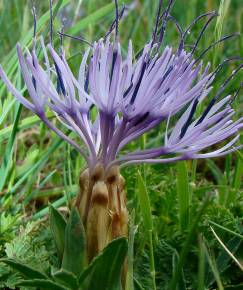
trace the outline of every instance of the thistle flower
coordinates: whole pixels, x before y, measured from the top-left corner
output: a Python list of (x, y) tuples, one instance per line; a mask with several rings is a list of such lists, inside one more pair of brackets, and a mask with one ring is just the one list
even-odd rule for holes
[[(40, 39), (45, 58), (45, 66), (40, 65), (34, 48), (31, 53), (27, 50), (25, 57), (19, 44), (16, 46), (21, 70), (31, 101), (22, 96), (10, 82), (1, 67), (0, 75), (11, 93), (26, 107), (39, 116), (49, 128), (76, 148), (87, 161), (89, 166), (94, 167), (99, 161), (106, 167), (116, 164), (146, 163), (158, 163), (173, 162), (178, 160), (213, 157), (221, 156), (235, 150), (232, 146), (237, 142), (239, 135), (229, 141), (226, 145), (215, 151), (208, 153), (201, 153), (201, 151), (230, 137), (237, 133), (242, 126), (242, 118), (233, 123), (232, 118), (234, 110), (230, 108), (233, 97), (227, 96), (219, 100), (229, 82), (242, 67), (241, 64), (222, 85), (202, 114), (195, 118), (195, 113), (198, 106), (205, 98), (209, 98), (212, 83), (219, 70), (209, 73), (209, 63), (203, 70), (203, 63), (198, 61), (202, 58), (194, 59), (193, 54), (200, 39), (201, 35), (190, 52), (185, 49), (184, 42), (188, 29), (183, 33), (181, 29), (181, 40), (178, 48), (174, 53), (172, 47), (167, 46), (160, 52), (166, 25), (170, 18), (169, 11), (174, 1), (170, 1), (169, 5), (164, 13), (160, 16), (161, 4), (160, 6), (153, 37), (150, 42), (146, 45), (138, 57), (134, 57), (132, 44), (130, 40), (126, 58), (122, 57), (120, 44), (117, 38), (114, 43), (107, 37), (96, 42), (84, 53), (77, 79), (73, 74), (66, 60), (64, 51), (59, 55), (50, 43), (47, 47), (52, 59), (53, 64), (51, 66), (43, 39)], [(122, 157), (118, 156), (123, 147), (143, 134), (158, 126), (161, 122), (167, 122), (167, 129), (160, 147), (130, 153)], [(55, 114), (59, 121), (79, 136), (82, 142), (77, 143), (58, 128), (45, 116), (46, 107), (50, 108)], [(185, 111), (169, 133), (171, 117), (184, 110)], [(195, 23), (202, 17), (211, 16), (205, 26), (217, 15), (213, 12), (204, 14), (196, 19)], [(92, 122), (90, 112), (95, 105), (98, 111), (96, 119)], [(162, 20), (161, 29), (158, 24)], [(84, 143), (87, 151), (82, 147)]]
[[(27, 108), (37, 115), (54, 132), (73, 146), (87, 161), (89, 173), (85, 172), (81, 175), (81, 187), (86, 194), (79, 197), (77, 202), (86, 223), (91, 207), (95, 203), (95, 216), (89, 217), (93, 224), (98, 218), (97, 200), (102, 201), (102, 219), (107, 221), (105, 228), (114, 228), (114, 213), (123, 211), (123, 221), (127, 222), (122, 178), (117, 170), (112, 179), (108, 178), (110, 170), (124, 165), (142, 163), (165, 163), (185, 160), (223, 156), (241, 147), (234, 146), (239, 138), (238, 132), (243, 126), (243, 118), (233, 121), (234, 111), (231, 106), (240, 89), (233, 95), (224, 96), (226, 88), (234, 77), (242, 69), (242, 64), (224, 81), (216, 93), (211, 98), (214, 81), (223, 66), (233, 60), (243, 60), (238, 57), (226, 60), (210, 73), (210, 64), (204, 65), (202, 59), (210, 49), (219, 43), (237, 35), (225, 36), (217, 42), (213, 43), (195, 59), (194, 54), (200, 40), (210, 22), (218, 15), (214, 11), (199, 16), (184, 32), (170, 13), (174, 1), (170, 0), (167, 8), (162, 13), (162, 1), (160, 1), (154, 31), (151, 39), (136, 57), (130, 40), (126, 56), (122, 56), (118, 33), (119, 19), (124, 11), (120, 12), (116, 8), (116, 18), (106, 36), (94, 43), (84, 52), (77, 77), (72, 72), (65, 57), (64, 49), (57, 53), (51, 42), (46, 47), (41, 37), (40, 42), (45, 61), (43, 66), (39, 61), (34, 47), (31, 53), (27, 48), (25, 55), (18, 43), (17, 48), (18, 58), (23, 78), (31, 100), (26, 99), (10, 82), (2, 68), (0, 68), (0, 76), (10, 92)], [(155, 128), (162, 123), (166, 124), (166, 131), (161, 133), (160, 146), (123, 154), (122, 149), (129, 143)], [(180, 34), (179, 44), (176, 49), (170, 46), (162, 47), (164, 36), (169, 20), (175, 24)], [(189, 50), (185, 44), (188, 33), (199, 20), (208, 18), (193, 46)], [(54, 112), (59, 123), (78, 135), (81, 142), (77, 142), (63, 131), (63, 126), (58, 127), (48, 119), (45, 112), (47, 107)], [(201, 114), (196, 110), (205, 99), (211, 100)], [(210, 147), (225, 140), (228, 142), (216, 150), (210, 151)], [(91, 112), (95, 106), (97, 110), (96, 118), (91, 118)], [(113, 42), (110, 35), (114, 28), (117, 32)], [(84, 186), (86, 176), (89, 176), (89, 183)], [(116, 235), (126, 234), (126, 229), (122, 231)], [(115, 179), (119, 186), (113, 187)], [(118, 193), (118, 201), (112, 202), (116, 197)], [(51, 62), (48, 56), (48, 51), (51, 57)], [(107, 212), (112, 209), (112, 215)], [(103, 237), (96, 239), (104, 241)]]

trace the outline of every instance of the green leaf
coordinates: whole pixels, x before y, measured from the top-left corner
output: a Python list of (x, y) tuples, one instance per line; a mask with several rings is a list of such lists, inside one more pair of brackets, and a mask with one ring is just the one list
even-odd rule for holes
[(134, 278), (134, 284), (136, 287), (136, 289), (141, 290), (145, 290), (143, 287), (135, 277)]
[[(42, 218), (47, 215), (49, 211), (49, 207), (47, 206), (42, 209), (34, 214), (32, 217), (35, 220), (37, 220)], [(67, 204), (68, 200), (66, 195), (54, 201), (52, 204), (55, 208), (57, 208), (65, 204)], [(64, 189), (64, 187), (60, 187), (59, 189), (58, 187), (56, 189), (48, 190), (47, 190), (43, 196), (46, 197), (46, 196), (50, 197), (51, 195), (51, 193), (58, 193), (62, 194)], [(78, 190), (75, 185), (74, 187), (70, 187), (70, 195), (71, 197), (75, 197), (77, 194)], [(43, 197), (40, 195), (39, 195), (39, 196)]]
[(111, 243), (107, 245), (101, 253), (96, 257), (93, 260), (86, 270), (82, 274), (80, 278), (80, 283), (84, 288), (81, 289), (90, 290), (121, 290), (121, 272), (124, 261), (127, 254), (128, 246), (127, 240), (125, 237), (121, 237), (112, 241)]
[[(19, 122), (18, 127), (19, 131), (21, 131), (31, 127), (42, 122), (40, 118), (37, 116), (31, 116), (23, 119)], [(0, 130), (0, 142), (5, 141), (3, 140), (8, 139), (13, 129), (13, 125), (12, 124), (8, 126), (7, 126)], [(53, 113), (48, 111), (46, 114), (47, 118), (53, 118)]]
[(150, 273), (153, 285), (153, 289), (156, 289), (155, 268), (154, 256), (153, 237), (153, 226), (151, 210), (150, 201), (146, 186), (144, 181), (140, 172), (138, 170), (138, 197), (141, 210), (141, 213), (143, 217), (143, 222), (149, 242), (149, 246), (150, 264)]
[(74, 290), (77, 290), (78, 288), (78, 281), (76, 276), (72, 273), (63, 269), (61, 269), (53, 274), (54, 279), (58, 282), (59, 282), (63, 285), (65, 285), (69, 287)]
[(234, 203), (236, 201), (237, 195), (241, 187), (242, 182), (243, 178), (243, 162), (241, 158), (240, 160), (240, 152), (238, 152), (239, 154), (238, 153), (239, 158), (237, 158), (236, 163), (233, 170), (234, 170), (233, 180), (228, 193), (227, 200), (226, 204)]
[(65, 236), (66, 222), (64, 218), (59, 212), (57, 209), (56, 209), (50, 204), (49, 208), (50, 222), (50, 226), (51, 230), (57, 249), (58, 255), (60, 260), (62, 260), (64, 250)]
[(216, 282), (218, 290), (224, 290), (223, 284), (221, 280), (221, 278), (217, 265), (215, 258), (216, 257), (212, 254), (210, 254), (208, 245), (205, 244), (207, 243), (203, 243), (203, 246), (205, 254), (207, 259), (208, 265), (210, 267), (212, 274), (213, 272), (214, 281)]
[[(181, 270), (180, 276), (178, 280), (178, 284), (177, 288), (181, 290), (186, 290), (186, 283), (184, 275), (183, 268)], [(173, 256), (172, 254), (172, 259), (173, 273), (174, 271), (175, 270), (179, 260), (179, 256), (177, 251), (174, 251)]]
[(168, 289), (173, 290), (177, 288), (178, 283), (181, 276), (181, 272), (187, 256), (189, 251), (190, 251), (193, 239), (199, 222), (205, 210), (209, 204), (210, 200), (210, 195), (208, 194), (205, 199), (202, 203), (198, 211), (194, 217), (192, 224), (191, 224), (187, 235), (183, 246), (179, 256), (178, 263), (177, 263), (173, 272), (173, 276), (169, 286)]
[(71, 288), (67, 288), (57, 283), (50, 281), (52, 280), (38, 279), (34, 279), (32, 280), (24, 280), (20, 282), (17, 283), (16, 286), (22, 286), (33, 287), (37, 287), (42, 289), (55, 290), (67, 290)]
[[(8, 102), (8, 99), (6, 99), (2, 108), (1, 109), (1, 104), (0, 107), (0, 125), (2, 124), (4, 120), (7, 116), (9, 112), (10, 112), (16, 101), (16, 99), (12, 99), (12, 100)], [(1, 111), (2, 109), (2, 113)]]
[(43, 153), (39, 160), (20, 178), (9, 191), (7, 194), (11, 195), (12, 194), (27, 180), (32, 174), (41, 169), (48, 160), (49, 156), (62, 144), (63, 140), (58, 137), (56, 137), (53, 141), (52, 145), (49, 147), (47, 151)]
[(227, 228), (216, 223), (210, 220), (209, 219), (209, 223), (217, 227), (222, 230), (227, 232), (235, 236), (241, 238), (239, 239), (243, 240), (243, 235), (240, 234)]
[(221, 172), (221, 167), (220, 169), (214, 161), (210, 159), (207, 159), (207, 164), (212, 173), (212, 174), (217, 182), (218, 186), (218, 201), (220, 205), (224, 205), (226, 201), (227, 194), (227, 179), (225, 175)]
[(45, 274), (30, 267), (22, 263), (15, 260), (9, 258), (7, 259), (3, 258), (5, 259), (0, 259), (0, 262), (2, 262), (6, 264), (14, 269), (18, 271), (26, 277), (30, 279), (46, 279), (47, 277)]
[(19, 120), (20, 120), (20, 116), (22, 108), (22, 104), (18, 104), (17, 112), (15, 118), (11, 134), (10, 138), (9, 138), (7, 146), (3, 156), (3, 160), (1, 165), (0, 172), (1, 179), (0, 180), (0, 192), (3, 189), (7, 179), (12, 159), (13, 149), (17, 132)]
[(137, 231), (138, 226), (135, 225), (135, 210), (133, 210), (130, 217), (129, 233), (128, 246), (128, 269), (126, 277), (126, 285), (125, 289), (128, 290), (134, 290), (134, 273), (133, 269), (134, 265), (134, 243), (135, 235)]
[(138, 171), (138, 197), (141, 210), (141, 213), (143, 218), (143, 222), (144, 226), (147, 231), (152, 231), (153, 227), (152, 220), (151, 209), (150, 202), (146, 186), (142, 177), (140, 171)]
[(84, 267), (86, 255), (86, 248), (85, 233), (82, 221), (75, 206), (71, 211), (70, 218), (67, 224), (65, 232), (65, 243), (63, 259), (62, 264), (62, 268), (75, 274), (79, 276)]
[[(16, 48), (14, 47), (4, 59), (2, 63), (5, 68), (5, 71), (9, 78), (14, 74), (18, 65), (18, 60), (16, 52)], [(31, 27), (28, 32), (24, 34), (24, 38), (23, 36), (19, 41), (21, 43), (22, 47), (27, 46), (32, 42), (33, 36), (33, 30)], [(50, 16), (50, 12), (48, 11), (40, 17), (37, 22), (37, 33), (44, 27), (45, 23), (49, 20)], [(60, 0), (54, 5), (53, 6), (53, 17), (54, 19), (58, 11), (58, 9), (63, 8), (70, 1), (66, 0)], [(3, 84), (1, 82), (0, 84), (0, 95), (1, 95), (4, 88)]]
[(189, 208), (190, 200), (189, 183), (187, 165), (186, 161), (182, 161), (177, 163), (177, 193), (178, 197), (179, 213), (179, 217), (180, 227), (182, 231), (187, 229), (189, 225)]
[[(231, 257), (227, 254), (223, 248), (219, 253), (217, 258), (216, 261), (216, 265), (219, 272), (219, 274), (223, 274), (226, 269), (231, 266)], [(242, 240), (241, 239), (237, 237), (233, 237), (226, 245), (226, 246), (232, 254), (235, 254), (239, 248), (241, 244)], [(214, 277), (212, 272), (209, 272), (209, 269), (208, 269), (206, 285), (209, 287), (215, 282), (215, 277)]]
[[(111, 3), (104, 6), (97, 10), (93, 13), (76, 23), (73, 27), (71, 27), (68, 31), (69, 34), (76, 34), (81, 32), (79, 31), (85, 28), (89, 25), (96, 24), (98, 20), (99, 20), (106, 16), (110, 13), (114, 11), (114, 5), (115, 4)], [(128, 2), (128, 0), (119, 0), (118, 3), (119, 4)]]
[(237, 150), (236, 152), (241, 162), (243, 162), (243, 153), (242, 155), (241, 151)]
[(242, 290), (243, 288), (243, 283), (236, 285), (225, 286), (224, 289), (225, 290)]

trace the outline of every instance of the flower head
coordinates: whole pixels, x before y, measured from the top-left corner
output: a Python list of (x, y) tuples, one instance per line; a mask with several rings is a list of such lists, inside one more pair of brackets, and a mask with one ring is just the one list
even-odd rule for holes
[[(236, 121), (231, 120), (234, 114), (231, 105), (239, 90), (232, 96), (223, 96), (225, 89), (233, 78), (241, 70), (242, 64), (225, 81), (211, 99), (207, 107), (199, 114), (197, 108), (205, 99), (209, 99), (215, 78), (225, 64), (234, 58), (225, 61), (210, 73), (210, 64), (204, 65), (202, 59), (206, 52), (220, 42), (232, 38), (235, 34), (224, 37), (202, 52), (198, 58), (193, 57), (195, 50), (204, 32), (211, 21), (217, 14), (213, 12), (204, 14), (198, 17), (184, 32), (170, 13), (174, 1), (170, 0), (167, 8), (162, 12), (162, 5), (160, 1), (153, 37), (136, 57), (133, 51), (132, 42), (129, 42), (126, 57), (122, 56), (120, 42), (116, 36), (113, 43), (109, 34), (93, 44), (83, 54), (78, 76), (74, 76), (65, 57), (63, 48), (59, 54), (51, 44), (45, 46), (42, 37), (40, 43), (46, 63), (42, 66), (37, 57), (34, 46), (32, 52), (26, 51), (25, 56), (19, 44), (17, 46), (18, 59), (25, 84), (29, 93), (30, 100), (26, 99), (10, 82), (2, 68), (0, 68), (0, 76), (11, 93), (27, 108), (39, 116), (46, 125), (58, 135), (77, 149), (86, 160), (90, 168), (100, 162), (106, 167), (116, 164), (128, 164), (145, 162), (152, 163), (162, 163), (188, 159), (215, 157), (234, 151), (237, 147), (233, 147), (239, 137), (237, 133), (243, 126), (242, 118)], [(164, 121), (166, 125), (166, 130), (161, 138), (161, 145), (156, 148), (150, 148), (120, 156), (119, 154), (124, 146), (157, 126)], [(161, 48), (168, 21), (173, 21), (181, 34), (178, 49), (168, 46)], [(191, 50), (185, 48), (185, 41), (188, 31), (203, 17), (209, 17)], [(82, 142), (76, 142), (59, 127), (50, 121), (45, 114), (47, 106), (54, 112), (59, 122), (78, 135)], [(202, 151), (227, 139), (227, 143), (216, 150), (206, 153)], [(114, 27), (118, 35), (118, 21), (125, 9), (120, 13), (116, 9), (116, 19), (112, 25), (110, 33)], [(96, 118), (90, 118), (94, 106), (97, 110)], [(47, 54), (51, 55), (51, 62)]]

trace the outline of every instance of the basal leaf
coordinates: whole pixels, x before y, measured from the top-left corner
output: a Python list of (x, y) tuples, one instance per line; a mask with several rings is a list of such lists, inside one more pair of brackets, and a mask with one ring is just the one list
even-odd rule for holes
[(61, 269), (53, 274), (53, 276), (55, 280), (63, 285), (65, 285), (74, 290), (77, 290), (78, 288), (78, 281), (76, 276), (72, 273), (63, 269)]
[(24, 264), (13, 259), (7, 258), (3, 258), (5, 259), (0, 259), (0, 262), (2, 262), (6, 264), (16, 270), (22, 274), (26, 277), (30, 279), (46, 279), (47, 277), (45, 274), (30, 267)]
[(67, 288), (61, 285), (50, 280), (40, 279), (32, 279), (30, 280), (24, 280), (16, 284), (16, 286), (22, 286), (33, 287), (37, 287), (42, 289), (55, 290), (68, 290), (71, 288)]
[(58, 255), (60, 260), (62, 260), (64, 250), (65, 236), (66, 222), (64, 218), (59, 212), (57, 209), (55, 209), (51, 204), (49, 207), (50, 222), (50, 226), (51, 230), (57, 249)]
[(85, 260), (86, 256), (86, 248), (85, 233), (83, 225), (79, 214), (76, 208), (73, 208), (71, 212), (69, 220), (66, 227), (65, 234), (65, 243), (63, 259), (62, 264), (62, 268), (73, 273), (79, 277), (84, 267)]
[(95, 257), (91, 263), (82, 274), (80, 278), (80, 282), (83, 290), (121, 290), (121, 272), (124, 261), (127, 254), (128, 247), (127, 240), (124, 236), (113, 241), (109, 244), (105, 248), (97, 257)]

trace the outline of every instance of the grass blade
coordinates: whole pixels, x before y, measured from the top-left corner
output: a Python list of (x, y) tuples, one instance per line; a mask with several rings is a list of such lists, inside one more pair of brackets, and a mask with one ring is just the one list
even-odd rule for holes
[(138, 227), (134, 224), (135, 218), (135, 211), (133, 211), (130, 217), (130, 226), (128, 248), (128, 269), (126, 281), (126, 285), (125, 289), (128, 290), (134, 290), (134, 281), (133, 268), (134, 250), (134, 240), (136, 232)]
[(210, 228), (213, 233), (215, 237), (223, 248), (227, 253), (234, 261), (238, 266), (241, 270), (243, 273), (243, 266), (241, 264), (231, 252), (224, 244), (217, 234), (216, 233), (212, 227), (210, 227)]
[(198, 282), (197, 289), (200, 290), (205, 290), (205, 256), (203, 245), (203, 239), (202, 235), (199, 235), (198, 243), (199, 247), (198, 265)]
[(221, 229), (227, 232), (232, 234), (233, 235), (242, 239), (243, 241), (243, 235), (242, 235), (231, 230), (212, 221), (209, 221), (209, 223), (219, 228), (220, 229)]
[(179, 257), (179, 261), (178, 262), (175, 270), (170, 284), (169, 287), (170, 290), (175, 290), (177, 287), (180, 276), (182, 269), (184, 263), (187, 255), (190, 249), (193, 238), (199, 221), (206, 208), (209, 204), (209, 196), (207, 196), (196, 215), (192, 224), (189, 231)]
[(18, 104), (17, 109), (17, 111), (14, 122), (11, 135), (9, 140), (3, 157), (3, 161), (0, 170), (0, 177), (1, 175), (0, 184), (0, 191), (2, 191), (6, 182), (8, 175), (9, 170), (12, 159), (13, 148), (17, 132), (22, 106), (21, 104)]
[[(112, 3), (109, 4), (101, 8), (96, 11), (78, 22), (72, 27), (68, 30), (68, 33), (74, 35), (81, 32), (79, 31), (81, 30), (89, 26), (89, 25), (93, 25), (97, 23), (97, 21), (106, 16), (110, 13), (114, 11), (114, 4)], [(127, 0), (119, 0), (118, 2), (119, 6), (120, 4), (128, 2)]]
[[(5, 71), (9, 78), (14, 74), (17, 68), (18, 64), (18, 60), (15, 47), (10, 51), (10, 52), (4, 59), (3, 63), (2, 64), (5, 69)], [(25, 35), (23, 38), (19, 40), (19, 41), (23, 47), (28, 46), (29, 46), (32, 41), (33, 35), (33, 29), (31, 28)], [(49, 11), (48, 11), (43, 15), (41, 16), (37, 23), (37, 33), (40, 32), (40, 31), (49, 19), (50, 15)], [(69, 1), (70, 0), (59, 0), (57, 4), (54, 5), (53, 9), (54, 11), (53, 16), (55, 17), (56, 13), (57, 15), (57, 10), (65, 6)], [(0, 95), (2, 95), (2, 93), (5, 87), (1, 82), (0, 84)]]
[(8, 194), (12, 194), (26, 181), (29, 176), (30, 175), (38, 170), (40, 170), (44, 165), (47, 161), (50, 155), (62, 144), (63, 140), (58, 137), (56, 137), (53, 143), (45, 153), (43, 153), (39, 160), (35, 163), (33, 167), (20, 178), (11, 189), (8, 193)]
[(183, 231), (187, 229), (189, 224), (189, 209), (190, 201), (189, 182), (187, 166), (186, 160), (181, 162), (178, 162), (177, 166), (177, 190), (179, 209), (179, 219), (181, 231)]
[(218, 290), (224, 290), (224, 288), (222, 282), (220, 278), (220, 276), (215, 259), (214, 257), (211, 257), (205, 244), (206, 243), (203, 243), (204, 251), (206, 255), (208, 262), (212, 271), (216, 282), (218, 287)]
[(153, 286), (153, 290), (156, 290), (156, 286), (155, 275), (156, 275), (155, 270), (154, 256), (153, 241), (153, 226), (151, 210), (150, 202), (146, 186), (142, 177), (141, 173), (138, 170), (138, 197), (141, 210), (141, 212), (143, 219), (143, 223), (146, 231), (148, 235), (150, 254), (150, 270)]

